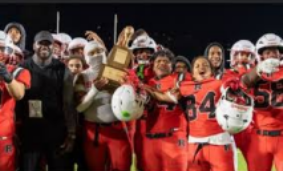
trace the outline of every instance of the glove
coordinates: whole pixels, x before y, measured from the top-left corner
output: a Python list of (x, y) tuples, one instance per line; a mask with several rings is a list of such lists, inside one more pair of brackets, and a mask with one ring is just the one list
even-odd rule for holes
[(278, 71), (278, 67), (280, 66), (280, 60), (278, 59), (272, 58), (268, 58), (270, 59), (267, 59), (263, 61), (258, 64), (256, 70), (258, 75), (261, 76), (261, 73), (270, 74), (275, 72)]
[(6, 65), (2, 63), (0, 63), (0, 77), (2, 77), (5, 83), (9, 83), (8, 84), (12, 82), (13, 78), (13, 75), (12, 74), (8, 72)]
[(240, 86), (240, 79), (237, 77), (233, 77), (228, 79), (223, 83), (223, 88), (225, 89), (229, 87), (232, 91), (235, 91), (239, 90)]
[(74, 148), (76, 136), (75, 133), (68, 133), (67, 137), (66, 137), (64, 142), (56, 152), (56, 154), (58, 157), (66, 154), (72, 152), (73, 148)]

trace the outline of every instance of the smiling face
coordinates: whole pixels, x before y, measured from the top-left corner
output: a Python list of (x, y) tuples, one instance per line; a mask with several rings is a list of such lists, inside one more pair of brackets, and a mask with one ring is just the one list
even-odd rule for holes
[(202, 57), (201, 57), (197, 59), (196, 59), (192, 67), (193, 67), (192, 74), (195, 81), (202, 81), (211, 77), (212, 75), (212, 70), (211, 65), (210, 65), (208, 60)]
[(271, 58), (279, 59), (280, 57), (280, 53), (279, 49), (275, 47), (270, 47), (272, 48), (268, 48), (264, 49), (261, 55), (264, 61), (265, 60)]
[(210, 48), (208, 52), (208, 58), (214, 68), (216, 69), (220, 67), (222, 63), (223, 57), (223, 53), (222, 49), (218, 46), (214, 46), (210, 47)]
[(53, 45), (50, 41), (44, 40), (43, 41), (37, 42), (35, 42), (34, 51), (36, 52), (37, 56), (43, 60), (45, 60), (51, 57), (53, 52)]
[(171, 62), (169, 58), (165, 56), (157, 56), (155, 60), (154, 59), (154, 64), (153, 69), (155, 73), (156, 76), (160, 78), (166, 76), (170, 74), (172, 70)]
[(180, 61), (176, 63), (175, 66), (175, 72), (178, 73), (186, 73), (188, 69), (186, 64), (183, 62)]
[(20, 40), (21, 38), (21, 32), (19, 31), (20, 30), (14, 27), (13, 27), (9, 29), (8, 32), (8, 33), (11, 37), (13, 41), (13, 43), (17, 44)]

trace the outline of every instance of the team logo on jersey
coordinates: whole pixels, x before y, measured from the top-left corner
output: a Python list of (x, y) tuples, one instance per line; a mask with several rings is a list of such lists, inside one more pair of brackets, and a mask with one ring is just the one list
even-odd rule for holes
[(6, 145), (4, 148), (4, 152), (7, 153), (11, 153), (13, 149), (12, 145)]
[(197, 90), (200, 90), (201, 88), (201, 84), (195, 84), (195, 88), (193, 89)]
[(183, 139), (178, 139), (178, 146), (181, 147), (185, 147), (186, 145), (185, 146), (186, 141)]

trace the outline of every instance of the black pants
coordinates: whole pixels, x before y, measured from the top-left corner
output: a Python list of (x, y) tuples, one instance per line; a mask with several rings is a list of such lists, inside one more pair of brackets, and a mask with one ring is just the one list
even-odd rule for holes
[(63, 144), (67, 134), (66, 132), (66, 128), (64, 123), (57, 123), (46, 121), (38, 121), (34, 120), (25, 123), (19, 131), (18, 130), (21, 143), (20, 152), (21, 150), (20, 159), (20, 171), (40, 171), (42, 167), (42, 159), (45, 159), (46, 163), (48, 166), (48, 171), (73, 171), (72, 153), (68, 154), (61, 155), (58, 153), (62, 144)]
[(82, 129), (79, 129), (80, 132), (77, 135), (76, 143), (72, 154), (73, 158), (74, 165), (76, 162), (78, 169), (77, 167), (77, 171), (88, 171), (88, 170), (84, 154), (83, 145), (83, 136)]
[(50, 150), (48, 151), (43, 152), (41, 151), (35, 151), (25, 152), (20, 155), (20, 171), (41, 171), (42, 169), (42, 159), (44, 158), (48, 167), (48, 171), (73, 171), (74, 169), (73, 163), (71, 161), (71, 155), (69, 155), (57, 156), (55, 150)]

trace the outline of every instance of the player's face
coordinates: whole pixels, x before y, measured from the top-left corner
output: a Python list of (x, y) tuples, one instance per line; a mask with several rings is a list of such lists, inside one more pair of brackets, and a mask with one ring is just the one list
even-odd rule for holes
[(262, 53), (262, 56), (263, 60), (270, 58), (275, 58), (279, 59), (280, 57), (280, 53), (278, 49), (276, 48), (269, 48), (265, 49)]
[(163, 56), (158, 56), (154, 61), (153, 69), (155, 73), (156, 76), (160, 78), (166, 76), (170, 74), (172, 70), (171, 62), (167, 57)]
[(175, 72), (178, 73), (185, 73), (187, 71), (187, 67), (185, 63), (183, 62), (177, 62), (175, 65)]
[(193, 69), (193, 77), (195, 81), (201, 81), (208, 78), (212, 76), (212, 71), (208, 61), (206, 59), (200, 58), (198, 59), (194, 62)]
[(210, 61), (213, 67), (217, 69), (218, 68), (219, 68), (222, 63), (223, 57), (223, 53), (221, 48), (217, 46), (214, 46), (210, 47), (210, 48), (208, 52), (208, 58)]
[(237, 64), (236, 68), (238, 65), (239, 67), (245, 64), (246, 64), (250, 63), (252, 59), (251, 60), (252, 54), (253, 53), (247, 52), (241, 51), (243, 52), (236, 52), (234, 56), (234, 60), (235, 60)]
[(53, 50), (53, 54), (58, 55), (56, 56), (61, 56), (61, 44), (57, 42), (54, 41), (53, 46), (54, 47)]
[(81, 61), (82, 60), (76, 59), (71, 59), (68, 63), (68, 67), (73, 75), (75, 75), (83, 71), (83, 65)]
[(105, 51), (104, 50), (103, 48), (96, 48), (94, 49), (89, 52), (88, 53), (87, 55), (92, 57), (97, 56)]
[(9, 35), (10, 35), (13, 41), (13, 43), (18, 43), (20, 41), (21, 37), (21, 33), (18, 29), (13, 27), (14, 28), (9, 29), (8, 34)]
[(135, 49), (135, 54), (134, 54), (137, 59), (140, 60), (148, 60), (150, 56), (151, 54), (152, 56), (152, 51), (149, 49), (137, 49), (136, 51)]
[(84, 57), (84, 49), (82, 48), (77, 48), (75, 49), (74, 49), (71, 51), (72, 55)]
[(35, 49), (34, 49), (37, 55), (37, 56), (43, 60), (44, 60), (52, 56), (53, 48), (53, 46), (51, 42), (47, 41), (43, 40), (45, 41), (36, 42), (35, 45)]

